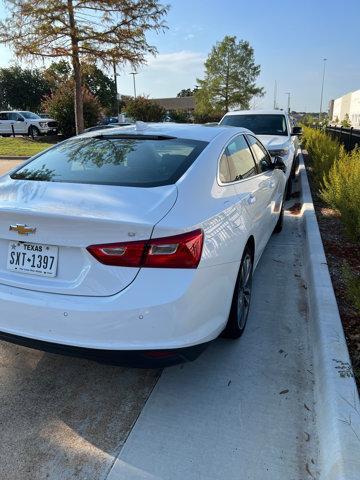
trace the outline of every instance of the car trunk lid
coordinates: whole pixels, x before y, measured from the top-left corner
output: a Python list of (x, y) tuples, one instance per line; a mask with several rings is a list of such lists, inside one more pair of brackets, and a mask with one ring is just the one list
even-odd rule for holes
[[(128, 286), (135, 278), (139, 269), (126, 267), (112, 267), (101, 264), (87, 252), (86, 247), (90, 245), (146, 239), (150, 238), (154, 225), (167, 214), (177, 200), (177, 189), (175, 185), (147, 188), (84, 184), (77, 184), (22, 180), (15, 180), (5, 177), (0, 183), (0, 283), (32, 290), (72, 295), (105, 296), (113, 295)], [(9, 248), (22, 242), (41, 245), (58, 247), (58, 265), (56, 276), (51, 278), (22, 272), (9, 271), (7, 261)], [(27, 235), (21, 235), (11, 227), (26, 225), (37, 230)]]

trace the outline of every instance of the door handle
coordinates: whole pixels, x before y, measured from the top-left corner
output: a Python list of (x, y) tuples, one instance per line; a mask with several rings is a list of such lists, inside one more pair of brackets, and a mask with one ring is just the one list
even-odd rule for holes
[(250, 194), (247, 199), (247, 203), (250, 205), (255, 203), (256, 202), (256, 198), (254, 194)]
[(266, 185), (266, 187), (270, 188), (274, 188), (275, 186), (275, 181), (271, 180), (268, 180), (265, 185)]

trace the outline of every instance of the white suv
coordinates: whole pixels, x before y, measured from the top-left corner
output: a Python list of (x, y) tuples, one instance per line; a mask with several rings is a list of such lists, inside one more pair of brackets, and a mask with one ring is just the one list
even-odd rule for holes
[(29, 135), (36, 137), (42, 134), (56, 134), (58, 130), (58, 124), (54, 119), (48, 118), (43, 118), (36, 114), (28, 111), (0, 111), (0, 135), (5, 136), (9, 136), (14, 134), (19, 135)]
[(257, 136), (267, 149), (272, 157), (280, 156), (287, 167), (286, 178), (287, 176), (286, 199), (290, 198), (292, 187), (291, 179), (295, 176), (295, 171), (297, 164), (297, 155), (299, 144), (298, 135), (301, 135), (301, 127), (293, 126), (288, 114), (282, 110), (241, 110), (228, 112), (219, 123), (222, 125), (226, 125), (246, 128), (252, 131)]

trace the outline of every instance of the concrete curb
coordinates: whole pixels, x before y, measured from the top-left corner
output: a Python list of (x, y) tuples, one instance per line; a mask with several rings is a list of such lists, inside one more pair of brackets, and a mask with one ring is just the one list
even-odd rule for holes
[(303, 225), (305, 232), (305, 244), (306, 274), (308, 282), (308, 292), (311, 335), (313, 336), (314, 356), (314, 389), (316, 405), (317, 428), (319, 439), (319, 450), (320, 480), (358, 480), (360, 476), (360, 402), (351, 366), (349, 355), (327, 264), (302, 155), (300, 154), (300, 170), (299, 175), (301, 184)]
[(0, 156), (0, 161), (4, 161), (3, 160), (7, 161), (12, 160), (19, 161), (23, 160), (24, 161), (30, 158), (30, 156)]

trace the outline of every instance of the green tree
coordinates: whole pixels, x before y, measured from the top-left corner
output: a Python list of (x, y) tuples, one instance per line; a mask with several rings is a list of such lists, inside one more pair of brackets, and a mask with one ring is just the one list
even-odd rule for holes
[(0, 69), (0, 108), (3, 109), (11, 108), (15, 109), (37, 111), (40, 109), (41, 102), (44, 97), (50, 93), (50, 85), (43, 76), (40, 70), (34, 69), (23, 69), (18, 66)]
[(351, 123), (349, 117), (348, 113), (347, 115), (346, 113), (345, 116), (343, 120), (341, 122), (341, 126), (345, 128), (349, 128), (351, 127)]
[[(74, 86), (74, 81), (71, 79), (58, 88), (48, 97), (44, 100), (42, 106), (44, 111), (48, 112), (50, 116), (57, 120), (59, 124), (59, 129), (64, 136), (69, 137), (76, 133), (73, 92)], [(102, 111), (100, 103), (90, 91), (84, 86), (82, 88), (84, 123), (85, 127), (89, 127), (95, 125), (101, 116)]]
[(260, 66), (255, 64), (254, 53), (253, 49), (247, 41), (243, 40), (237, 41), (236, 36), (226, 36), (223, 40), (215, 45), (212, 49), (205, 63), (205, 78), (202, 80), (197, 79), (199, 86), (199, 90), (196, 95), (199, 112), (208, 110), (212, 113), (217, 112), (227, 112), (232, 107), (249, 108), (250, 100), (255, 96), (263, 96), (264, 92), (263, 88), (256, 86), (256, 80), (260, 73)]
[[(99, 101), (106, 113), (110, 114), (115, 113), (114, 105), (116, 96), (115, 85), (114, 80), (108, 76), (99, 68), (95, 64), (91, 64), (83, 62), (81, 68), (83, 83), (88, 89)], [(62, 60), (58, 62), (52, 62), (49, 67), (45, 69), (44, 76), (51, 86), (52, 93), (57, 90), (63, 83), (68, 81), (71, 77), (71, 66), (67, 61)]]
[(82, 68), (82, 74), (83, 82), (92, 94), (96, 97), (107, 114), (116, 114), (115, 109), (116, 89), (114, 80), (106, 75), (103, 71), (94, 64), (83, 63)]
[(52, 92), (58, 89), (64, 83), (68, 81), (71, 77), (72, 72), (70, 64), (65, 60), (61, 60), (57, 62), (53, 62), (44, 70), (43, 75), (46, 80), (49, 84)]
[(128, 99), (125, 107), (127, 116), (132, 117), (135, 121), (154, 122), (158, 122), (162, 120), (166, 113), (165, 109), (156, 103), (143, 96), (138, 96), (135, 100), (135, 98)]
[(188, 88), (186, 89), (182, 89), (177, 95), (177, 97), (185, 97), (194, 96), (197, 90), (197, 87), (193, 88), (195, 89)]
[(100, 62), (105, 64), (129, 62), (134, 66), (145, 63), (145, 55), (157, 53), (156, 48), (148, 43), (145, 34), (149, 31), (165, 29), (164, 19), (169, 7), (161, 5), (157, 0), (44, 0), (37, 1), (29, 0), (4, 0), (9, 12), (7, 18), (0, 23), (0, 43), (11, 44), (17, 57), (62, 58), (68, 60), (72, 63), (74, 83), (75, 119), (77, 134), (84, 129), (82, 87), (81, 62), (95, 63)]

